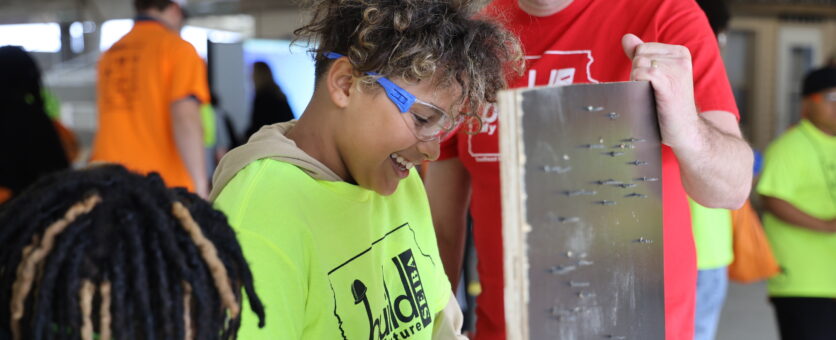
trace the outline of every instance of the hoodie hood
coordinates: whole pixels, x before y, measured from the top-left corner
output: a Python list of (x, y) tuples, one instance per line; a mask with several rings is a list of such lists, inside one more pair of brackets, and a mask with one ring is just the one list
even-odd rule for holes
[(296, 145), (294, 141), (285, 137), (286, 132), (296, 125), (296, 119), (292, 121), (265, 126), (252, 135), (246, 144), (232, 150), (224, 156), (216, 168), (212, 181), (213, 186), (209, 197), (209, 201), (214, 201), (225, 186), (235, 175), (239, 171), (254, 161), (266, 158), (272, 159), (291, 164), (296, 166), (315, 179), (330, 181), (342, 181), (341, 178), (323, 164), (306, 153)]

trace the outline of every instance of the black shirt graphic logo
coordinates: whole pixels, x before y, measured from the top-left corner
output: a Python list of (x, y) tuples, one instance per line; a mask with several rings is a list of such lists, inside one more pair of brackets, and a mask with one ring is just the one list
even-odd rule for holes
[[(343, 339), (396, 340), (408, 339), (430, 327), (433, 319), (418, 262), (434, 266), (432, 258), (422, 252), (416, 241), (414, 231), (406, 224), (388, 233), (382, 238), (372, 243), (372, 246), (336, 268), (328, 274), (334, 296), (335, 306), (334, 314), (338, 322)], [(414, 245), (393, 256), (389, 248), (390, 255), (382, 258), (375, 253), (377, 244), (389, 241), (405, 245)], [(365, 277), (358, 277), (358, 271), (342, 270), (353, 266), (370, 266), (371, 270), (361, 270), (360, 273), (371, 273)]]

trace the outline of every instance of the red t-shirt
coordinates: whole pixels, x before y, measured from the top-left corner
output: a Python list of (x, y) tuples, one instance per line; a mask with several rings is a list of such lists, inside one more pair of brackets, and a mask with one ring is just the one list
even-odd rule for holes
[[(575, 0), (565, 9), (549, 17), (532, 17), (518, 8), (516, 0), (495, 0), (485, 9), (485, 13), (500, 20), (522, 39), (527, 66), (523, 76), (510, 82), (512, 87), (622, 81), (630, 80), (631, 62), (624, 53), (620, 42), (624, 34), (633, 33), (645, 41), (687, 46), (692, 54), (697, 105), (700, 111), (722, 110), (738, 114), (716, 41), (704, 14), (694, 0)], [(505, 339), (503, 285), (498, 128), (498, 116), (492, 110), (483, 115), (483, 131), (476, 135), (459, 134), (442, 144), (442, 159), (458, 157), (470, 173), (472, 193), (471, 212), (473, 216), (474, 239), (479, 258), (478, 271), (483, 290), (478, 299), (476, 339)], [(663, 145), (662, 156), (666, 336), (668, 340), (692, 339), (696, 280), (696, 260), (688, 205), (680, 177), (678, 163), (671, 149)]]

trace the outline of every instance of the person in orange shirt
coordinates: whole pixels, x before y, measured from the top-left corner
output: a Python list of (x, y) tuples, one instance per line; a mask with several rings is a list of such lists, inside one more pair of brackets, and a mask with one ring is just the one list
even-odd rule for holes
[(143, 173), (158, 172), (169, 187), (185, 187), (203, 197), (208, 193), (208, 182), (203, 145), (203, 131), (200, 114), (200, 104), (208, 102), (209, 94), (205, 65), (193, 47), (178, 35), (186, 18), (180, 5), (170, 0), (133, 0), (138, 15), (133, 29), (103, 54), (98, 66), (98, 81), (97, 86), (99, 117), (99, 127), (93, 146), (91, 161), (120, 163), (132, 170)]

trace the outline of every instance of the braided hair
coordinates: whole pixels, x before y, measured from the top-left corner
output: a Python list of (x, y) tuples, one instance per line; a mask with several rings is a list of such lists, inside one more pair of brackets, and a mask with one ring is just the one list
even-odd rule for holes
[(93, 339), (95, 332), (100, 340), (161, 339), (234, 339), (241, 320), (241, 287), (245, 290), (252, 310), (259, 318), (259, 327), (264, 325), (264, 309), (254, 289), (252, 276), (235, 236), (224, 215), (196, 196), (182, 189), (167, 189), (158, 174), (143, 176), (128, 172), (123, 166), (107, 165), (86, 170), (59, 173), (42, 179), (0, 211), (0, 305), (0, 329), (9, 329), (13, 339)]

